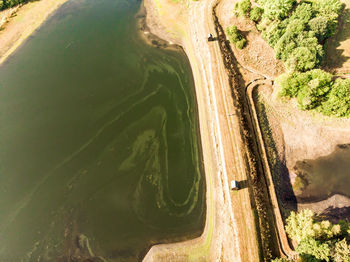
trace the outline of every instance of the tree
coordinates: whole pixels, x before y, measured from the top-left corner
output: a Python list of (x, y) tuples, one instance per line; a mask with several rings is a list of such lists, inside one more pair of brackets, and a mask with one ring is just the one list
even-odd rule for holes
[(334, 248), (332, 256), (334, 262), (350, 262), (350, 245), (348, 245), (345, 238), (343, 240), (336, 242)]
[(314, 213), (310, 210), (306, 209), (298, 213), (296, 213), (292, 211), (290, 215), (287, 219), (286, 231), (291, 239), (292, 239), (298, 242), (298, 243), (310, 237), (314, 236), (313, 225), (313, 219)]
[(341, 117), (349, 117), (350, 115), (350, 79), (342, 80), (344, 79), (337, 79), (334, 84), (334, 86), (330, 92), (328, 100), (323, 103), (322, 106), (322, 112), (327, 115)]
[(335, 33), (331, 31), (334, 31), (333, 28), (329, 28), (328, 20), (326, 17), (322, 16), (318, 16), (310, 20), (308, 23), (310, 30), (312, 30), (320, 41), (323, 41), (333, 33)]
[(264, 12), (263, 16), (268, 18), (272, 20), (276, 19), (281, 20), (288, 16), (289, 13), (292, 8), (296, 2), (295, 0), (266, 0), (262, 1), (258, 1), (262, 6), (264, 10)]
[(315, 67), (317, 62), (317, 60), (316, 53), (312, 50), (306, 47), (298, 47), (293, 50), (291, 54), (288, 58), (286, 62), (286, 66), (288, 70), (293, 71), (304, 71), (309, 70)]
[(234, 13), (238, 16), (248, 16), (251, 9), (251, 4), (250, 0), (243, 0), (241, 1), (236, 3), (234, 7)]
[(341, 11), (343, 7), (342, 3), (338, 0), (315, 0), (317, 1), (312, 1), (312, 5), (314, 10), (321, 14), (326, 15), (340, 14)]
[(233, 26), (227, 27), (226, 32), (228, 36), (229, 41), (234, 44), (237, 48), (242, 49), (245, 47), (247, 41), (246, 40), (235, 25), (231, 25)]
[(263, 9), (259, 7), (256, 6), (252, 8), (250, 12), (250, 19), (256, 23), (258, 23), (261, 19), (263, 13)]
[(306, 255), (306, 257), (311, 256), (319, 260), (331, 261), (329, 259), (331, 251), (329, 246), (328, 243), (322, 243), (319, 241), (312, 238), (308, 238), (303, 240), (298, 244), (298, 245), (296, 249), (297, 253), (301, 255), (302, 257)]

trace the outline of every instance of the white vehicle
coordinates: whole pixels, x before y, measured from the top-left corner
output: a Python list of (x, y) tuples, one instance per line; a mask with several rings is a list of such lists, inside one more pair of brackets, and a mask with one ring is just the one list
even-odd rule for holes
[(238, 181), (234, 180), (231, 180), (230, 185), (231, 190), (239, 190), (239, 186)]

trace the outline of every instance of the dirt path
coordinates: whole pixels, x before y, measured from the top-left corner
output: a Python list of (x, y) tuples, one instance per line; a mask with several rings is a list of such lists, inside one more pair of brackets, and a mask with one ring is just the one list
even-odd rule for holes
[[(8, 18), (8, 22), (2, 26), (3, 28), (0, 32), (0, 64), (2, 64), (24, 41), (47, 19), (52, 12), (56, 10), (60, 6), (68, 0), (42, 0), (38, 1), (30, 2), (20, 7), (12, 16)], [(7, 11), (5, 10), (0, 13), (0, 17), (5, 16)]]

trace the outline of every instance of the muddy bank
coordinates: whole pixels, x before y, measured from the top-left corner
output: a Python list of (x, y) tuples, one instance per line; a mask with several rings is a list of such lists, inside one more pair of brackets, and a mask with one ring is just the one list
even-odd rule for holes
[(69, 0), (42, 0), (40, 1), (33, 1), (21, 6), (15, 11), (15, 15), (10, 15), (6, 20), (2, 26), (3, 28), (0, 32), (0, 64), (4, 62), (31, 34), (42, 25), (43, 22), (56, 10), (63, 4)]
[(329, 155), (313, 159), (308, 159), (297, 162), (292, 171), (296, 176), (294, 183), (294, 188), (298, 203), (314, 202), (324, 200), (333, 195), (338, 194), (350, 197), (350, 144), (345, 145), (338, 145), (335, 151)]

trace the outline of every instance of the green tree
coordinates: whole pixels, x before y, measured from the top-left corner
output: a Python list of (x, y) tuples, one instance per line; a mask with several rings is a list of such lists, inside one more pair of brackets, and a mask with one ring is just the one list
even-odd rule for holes
[(263, 13), (263, 9), (257, 6), (256, 6), (252, 8), (250, 12), (250, 19), (256, 23), (258, 23), (261, 19)]
[(320, 40), (321, 41), (323, 41), (325, 38), (330, 36), (330, 35), (335, 32), (330, 32), (328, 31), (332, 29), (329, 28), (328, 20), (326, 17), (322, 16), (319, 16), (312, 19), (308, 22), (308, 24), (310, 28)]
[(331, 251), (328, 243), (323, 243), (320, 241), (316, 240), (312, 238), (309, 238), (302, 240), (298, 245), (296, 249), (297, 253), (301, 255), (302, 257), (306, 255), (306, 257), (311, 256), (319, 260), (330, 261), (329, 256), (330, 258)]
[(304, 71), (312, 69), (316, 66), (319, 62), (317, 58), (317, 53), (313, 49), (305, 47), (296, 47), (291, 53), (288, 58), (286, 62), (286, 66), (288, 70), (293, 71)]
[(272, 20), (276, 19), (281, 20), (287, 17), (292, 8), (296, 2), (295, 0), (266, 0), (262, 1), (258, 1), (262, 6), (264, 10), (264, 12), (263, 16), (268, 18)]
[(316, 1), (312, 1), (313, 8), (318, 12), (324, 15), (327, 15), (340, 14), (341, 11), (343, 7), (342, 3), (338, 0), (314, 0)]
[(235, 3), (234, 10), (235, 15), (240, 16), (248, 16), (252, 6), (250, 0), (243, 0), (239, 2), (237, 2)]
[(341, 117), (349, 117), (350, 115), (350, 79), (342, 80), (344, 79), (337, 79), (334, 84), (334, 86), (330, 92), (328, 100), (323, 103), (322, 106), (322, 113), (326, 114), (327, 115)]
[(350, 262), (350, 245), (348, 245), (346, 239), (344, 238), (343, 240), (339, 241), (336, 242), (334, 248), (332, 256), (334, 262)]
[(242, 49), (245, 47), (247, 41), (246, 40), (235, 25), (233, 25), (231, 26), (226, 28), (226, 31), (229, 41), (234, 44), (237, 48)]

